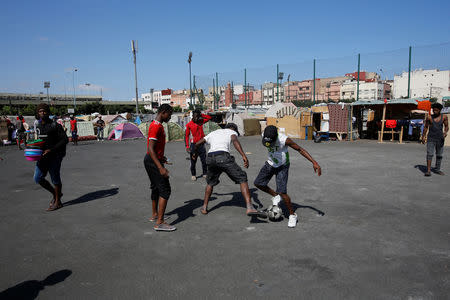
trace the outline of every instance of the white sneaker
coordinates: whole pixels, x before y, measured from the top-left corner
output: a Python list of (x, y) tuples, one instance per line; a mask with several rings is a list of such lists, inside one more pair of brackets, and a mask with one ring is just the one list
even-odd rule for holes
[(294, 214), (289, 216), (288, 226), (289, 228), (293, 228), (296, 227), (296, 223), (297, 225), (298, 219), (297, 214)]
[(276, 195), (278, 196), (272, 197), (272, 205), (277, 206), (278, 206), (279, 202), (280, 204), (281, 199), (282, 199), (280, 195)]
[(192, 176), (191, 179), (192, 181), (196, 181), (197, 179), (197, 177), (196, 176)]

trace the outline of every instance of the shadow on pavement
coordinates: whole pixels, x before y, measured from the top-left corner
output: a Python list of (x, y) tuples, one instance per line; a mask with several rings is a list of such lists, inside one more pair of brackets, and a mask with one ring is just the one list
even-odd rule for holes
[(1, 292), (0, 293), (0, 299), (25, 299), (23, 300), (32, 299), (36, 299), (40, 291), (44, 290), (45, 287), (54, 285), (64, 281), (68, 277), (72, 274), (72, 271), (66, 269), (50, 274), (48, 277), (41, 281), (37, 280), (31, 280), (25, 281), (7, 289)]
[[(173, 210), (165, 214), (168, 215), (172, 215), (176, 214), (178, 218), (174, 220), (171, 224), (172, 225), (178, 224), (178, 223), (182, 222), (191, 217), (195, 217), (194, 210), (199, 209), (203, 204), (203, 199), (197, 199), (199, 198), (191, 200), (185, 201), (185, 205), (184, 205)], [(214, 197), (210, 197), (210, 201), (216, 200), (218, 198)], [(200, 211), (199, 214), (201, 214)]]
[(63, 206), (68, 206), (72, 205), (79, 204), (95, 200), (112, 196), (119, 193), (118, 192), (119, 188), (110, 188), (112, 189), (101, 190), (89, 193), (72, 200), (62, 203), (65, 205)]
[(427, 171), (427, 166), (423, 165), (415, 165), (414, 168), (419, 169), (424, 175)]

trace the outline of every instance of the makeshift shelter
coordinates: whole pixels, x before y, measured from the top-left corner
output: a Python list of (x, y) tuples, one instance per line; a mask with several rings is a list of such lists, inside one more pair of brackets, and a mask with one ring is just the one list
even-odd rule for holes
[[(166, 137), (166, 141), (183, 140), (184, 138), (184, 134), (185, 132), (182, 127), (177, 124), (172, 122), (167, 122), (169, 123), (162, 123), (164, 128)], [(151, 123), (152, 122), (148, 122), (146, 123), (142, 123), (138, 126), (140, 130), (144, 135), (144, 136), (148, 136), (148, 129)]]
[[(127, 119), (120, 115), (102, 115), (102, 120), (104, 121), (106, 125), (109, 124), (113, 124), (115, 125), (127, 122)], [(99, 119), (97, 116), (96, 118), (92, 120), (92, 123), (96, 123)]]
[[(273, 110), (265, 115), (269, 115), (266, 119), (266, 126), (273, 125), (279, 128), (279, 131), (283, 133), (292, 138), (308, 139), (312, 139), (311, 114), (309, 111), (303, 111), (294, 106), (290, 105), (277, 105), (270, 108), (278, 108), (277, 112)], [(269, 117), (274, 116), (276, 117)]]
[(131, 123), (123, 123), (118, 125), (111, 131), (111, 132), (108, 137), (108, 140), (121, 140), (128, 139), (145, 138), (144, 136), (137, 126)]
[(296, 106), (292, 103), (285, 103), (277, 102), (270, 107), (265, 114), (265, 117), (268, 118), (278, 118), (277, 113), (285, 107), (289, 107), (296, 108)]
[[(356, 117), (358, 125), (358, 130), (360, 135), (364, 135), (364, 130), (366, 130), (366, 136), (376, 136), (379, 142), (383, 143), (384, 134), (390, 134), (392, 142), (396, 134), (399, 138), (399, 143), (402, 143), (405, 129), (409, 127), (408, 134), (412, 131), (413, 127), (422, 128), (424, 119), (426, 117), (426, 113), (419, 119), (412, 119), (417, 117), (416, 113), (417, 105), (420, 100), (418, 99), (395, 99), (382, 101), (377, 100), (373, 101), (359, 101), (352, 103), (353, 109), (353, 113)], [(368, 121), (365, 118), (364, 110), (369, 109), (374, 111), (374, 121)]]
[(253, 115), (253, 116), (246, 113), (231, 113), (228, 117), (226, 121), (228, 122), (226, 123), (234, 123), (237, 125), (239, 133), (246, 136), (261, 135), (261, 127), (260, 122), (261, 118)]

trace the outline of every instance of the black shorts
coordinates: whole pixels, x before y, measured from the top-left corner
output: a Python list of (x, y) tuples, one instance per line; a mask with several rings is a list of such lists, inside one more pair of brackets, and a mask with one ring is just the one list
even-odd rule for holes
[(171, 188), (170, 184), (169, 179), (162, 176), (159, 171), (149, 154), (146, 154), (144, 161), (144, 165), (148, 175), (151, 183), (150, 187), (152, 192), (151, 197), (152, 200), (157, 200), (161, 197), (168, 200), (171, 194)]
[(239, 184), (247, 182), (247, 174), (242, 169), (235, 161), (234, 157), (227, 152), (222, 152), (218, 154), (208, 154), (206, 159), (207, 167), (207, 174), (206, 181), (209, 186), (215, 186), (220, 183), (219, 178), (222, 172), (225, 172), (231, 180), (232, 180), (237, 184)]
[(266, 186), (274, 175), (276, 176), (276, 193), (281, 194), (287, 194), (287, 186), (289, 170), (290, 164), (283, 165), (277, 168), (272, 167), (266, 161), (264, 165), (261, 169), (257, 177), (254, 182), (254, 185)]

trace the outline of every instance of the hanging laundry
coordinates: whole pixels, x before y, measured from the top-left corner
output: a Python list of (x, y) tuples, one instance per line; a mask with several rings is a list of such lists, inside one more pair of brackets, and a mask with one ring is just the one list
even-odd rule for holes
[(412, 119), (414, 120), (410, 120), (408, 134), (409, 135), (411, 136), (413, 133), (413, 128), (416, 128), (420, 127), (421, 133), (422, 134), (423, 134), (424, 124), (424, 120), (420, 119)]
[(422, 101), (418, 101), (417, 108), (417, 109), (429, 112), (431, 111), (431, 102), (429, 100), (426, 100)]
[(393, 129), (397, 127), (397, 120), (386, 120), (386, 128)]

